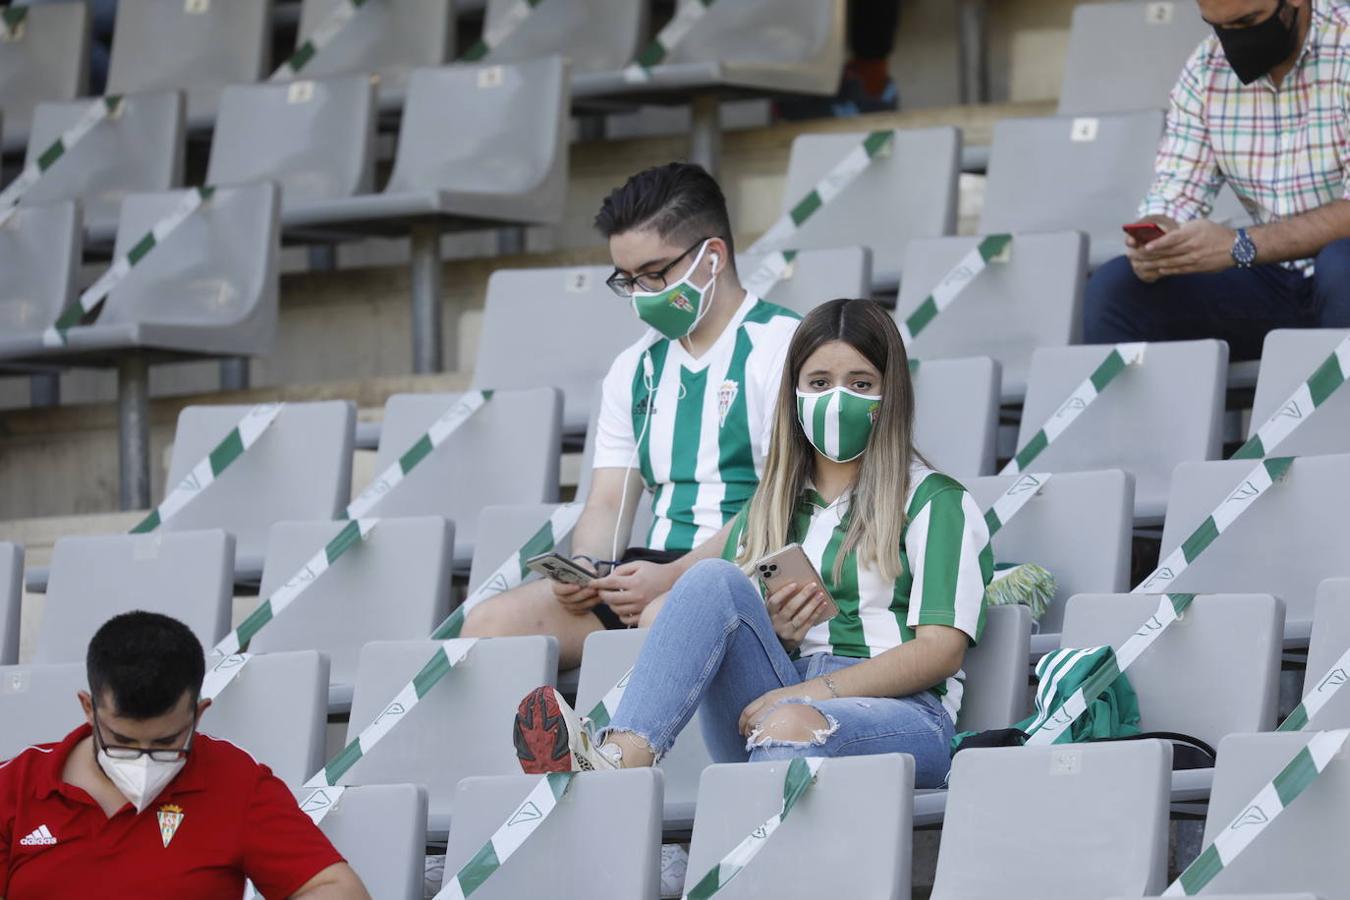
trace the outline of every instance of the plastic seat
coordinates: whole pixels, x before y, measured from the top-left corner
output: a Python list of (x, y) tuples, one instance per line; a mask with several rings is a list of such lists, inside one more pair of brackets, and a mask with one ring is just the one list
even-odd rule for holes
[[(477, 642), (466, 659), (429, 692), (376, 747), (342, 778), (342, 784), (418, 783), (429, 786), (429, 830), (443, 836), (448, 829), (454, 805), (454, 788), (467, 776), (520, 774), (512, 739), (512, 728), (519, 701), (530, 691), (543, 684), (553, 684), (557, 667), (557, 641), (551, 637), (493, 638)], [(350, 742), (379, 715), (441, 645), (426, 640), (368, 643), (361, 652), (347, 738)]]
[(0, 41), (0, 115), (4, 117), (5, 133), (2, 149), (7, 152), (20, 149), (26, 144), (34, 109), (40, 102), (71, 100), (88, 92), (88, 74), (90, 19), (87, 5), (82, 2), (30, 4), (18, 40)]
[[(1087, 263), (1087, 241), (1081, 232), (1062, 232), (1047, 234), (1018, 234), (1008, 249), (1008, 261), (990, 264), (966, 287), (955, 301), (920, 332), (909, 351), (914, 357), (925, 360), (985, 355), (998, 361), (1002, 369), (1002, 402), (1020, 402), (1025, 397), (1032, 354), (1036, 348), (1072, 345), (1081, 340), (1081, 310)], [(962, 236), (912, 240), (905, 251), (904, 277), (894, 315), (899, 323), (911, 316), (938, 285), (982, 239)]]
[(1193, 4), (1182, 2), (1112, 2), (1081, 4), (1074, 8), (1058, 108), (1060, 115), (1090, 115), (1165, 108), (1182, 67), (1203, 40), (1213, 35)]
[[(369, 75), (355, 75), (279, 84), (231, 85), (222, 92), (205, 182), (212, 184), (273, 180), (281, 189), (283, 210), (372, 191), (374, 178), (375, 89)], [(374, 3), (367, 8), (384, 8), (385, 4)]]
[(964, 750), (953, 758), (951, 786), (932, 896), (933, 900), (979, 897), (1034, 900), (1052, 897), (1106, 898), (1118, 895), (1157, 895), (1166, 884), (1171, 746), (1154, 740), (1073, 745)]
[[(497, 392), (444, 443), (420, 462), (371, 512), (378, 517), (438, 515), (455, 522), (455, 563), (467, 567), (473, 555), (478, 513), (486, 505), (549, 502), (557, 499), (562, 399), (556, 388), (539, 388), (531, 390)], [(457, 402), (459, 394), (396, 394), (388, 399), (374, 471), (379, 474), (395, 463), (424, 434), (429, 426)]]
[(0, 542), (0, 665), (10, 665), (18, 663), (20, 614), (23, 589), (24, 551), (22, 546), (8, 542)]
[[(882, 898), (908, 896), (911, 879), (911, 801), (915, 761), (906, 754), (827, 758), (818, 770), (816, 783), (804, 792), (788, 817), (739, 875), (716, 894), (720, 899), (825, 896)], [(717, 765), (706, 770), (699, 785), (699, 811), (691, 839), (686, 891), (758, 827), (781, 810), (788, 761), (775, 762)]]
[[(1175, 467), (1184, 461), (1214, 459), (1221, 453), (1228, 347), (1218, 340), (1149, 344), (1141, 363), (1120, 373), (1063, 433), (1029, 465), (1032, 470), (1056, 473), (1121, 467), (1135, 478), (1135, 518), (1155, 523), (1167, 509), (1168, 491)], [(1017, 445), (1024, 448), (1111, 351), (1108, 345), (1037, 349), (1033, 355)]]
[(340, 802), (322, 821), (320, 828), (356, 872), (372, 897), (393, 900), (422, 900), (425, 874), (427, 793), (424, 787), (408, 784), (384, 784), (351, 788), (344, 792)]
[(14, 665), (0, 667), (0, 762), (13, 758), (29, 746), (58, 742), (85, 720), (77, 698), (77, 693), (87, 689), (86, 668), (82, 654), (80, 661), (53, 665)]
[[(1318, 587), (1306, 668), (1306, 676), (1303, 691), (1305, 695), (1319, 684), (1350, 646), (1350, 578), (1332, 578), (1324, 581)], [(1350, 727), (1350, 693), (1340, 690), (1310, 721), (1306, 730), (1312, 730)]]
[(74, 299), (82, 245), (79, 208), (73, 201), (45, 206), (21, 206), (0, 227), (0, 271), (5, 272), (0, 284), (0, 333), (39, 342), (43, 330), (55, 322), (63, 309)]
[[(1271, 593), (1285, 602), (1287, 638), (1308, 636), (1317, 588), (1324, 579), (1345, 574), (1344, 560), (1350, 559), (1350, 536), (1339, 525), (1345, 509), (1346, 484), (1350, 484), (1350, 455), (1302, 457), (1292, 463), (1283, 483), (1274, 486), (1221, 534), (1170, 586), (1168, 591)], [(1182, 465), (1177, 468), (1161, 545), (1162, 559), (1189, 537), (1223, 501), (1241, 488), (1243, 478), (1255, 467), (1250, 459)]]
[[(182, 185), (185, 147), (184, 100), (178, 91), (126, 95), (119, 114), (104, 119), (33, 185), (22, 198), (25, 206), (72, 200), (80, 201), (84, 226), (91, 242), (109, 244), (115, 236), (123, 200), (130, 195), (168, 191)], [(32, 164), (93, 105), (103, 100), (38, 104), (27, 148), (26, 164)]]
[(1124, 252), (1122, 224), (1135, 221), (1139, 204), (1153, 180), (1156, 151), (1163, 127), (1162, 110), (1075, 118), (1004, 118), (995, 124), (983, 210), (978, 228), (979, 234), (1039, 232), (1080, 229), (1089, 236), (1089, 265), (1094, 268)]
[(913, 376), (916, 399), (915, 420), (915, 443), (928, 462), (941, 472), (959, 478), (990, 474), (993, 470), (999, 411), (1000, 375), (998, 364), (989, 358), (922, 361)]
[[(376, 73), (382, 101), (398, 102), (406, 89), (410, 72), (418, 67), (443, 65), (453, 55), (456, 35), (455, 4), (448, 0), (388, 0), (364, 5), (339, 33), (303, 67), (300, 78), (311, 78), (350, 73)], [(342, 0), (304, 0), (301, 9), (297, 47), (325, 22), (341, 4)]]
[(188, 118), (193, 127), (207, 126), (215, 114), (220, 93), (226, 84), (255, 82), (266, 75), (273, 0), (120, 0), (116, 19), (108, 77), (108, 94), (118, 94), (139, 91), (180, 89), (186, 91)]
[[(1350, 332), (1343, 330), (1279, 330), (1270, 332), (1265, 339), (1248, 433), (1252, 435), (1273, 415), (1285, 405), (1297, 388), (1305, 382)], [(1277, 456), (1341, 453), (1350, 452), (1350, 387), (1343, 386), (1310, 416), (1308, 409), (1300, 409), (1298, 414), (1307, 419), (1270, 453)]]
[[(821, 303), (840, 297), (869, 297), (871, 293), (871, 252), (865, 246), (805, 250), (797, 253), (783, 277), (763, 299), (792, 310), (804, 316)], [(737, 270), (743, 282), (754, 274), (767, 254), (746, 253), (738, 255)]]
[[(235, 574), (243, 580), (257, 580), (261, 574), (269, 529), (277, 522), (335, 519), (342, 511), (350, 496), (351, 449), (355, 408), (347, 401), (287, 404), (261, 438), (205, 491), (160, 527), (169, 532), (208, 527), (224, 528), (236, 538)], [(187, 406), (179, 415), (165, 489), (170, 491), (231, 432), (250, 406)]]
[[(478, 518), (478, 528), (468, 580), (468, 592), (473, 593), (505, 562), (513, 556), (542, 526), (558, 508), (558, 504), (485, 505)], [(569, 554), (570, 535), (558, 542), (557, 553)]]
[(964, 692), (956, 726), (957, 732), (1006, 728), (1025, 717), (1027, 710), (1026, 673), (1032, 622), (1029, 610), (1022, 606), (989, 607), (984, 631), (979, 644), (967, 650), (962, 668), (965, 674)]
[[(900, 283), (907, 245), (913, 240), (954, 234), (957, 222), (958, 178), (960, 170), (961, 134), (955, 127), (895, 131), (889, 154), (875, 159), (849, 186), (811, 216), (792, 236), (786, 247), (764, 245), (760, 250), (826, 248), (852, 245), (869, 247), (872, 252), (872, 277), (874, 286), (888, 290)], [(833, 168), (864, 141), (865, 133), (801, 134), (793, 140), (781, 203), (781, 213), (788, 213)]]
[[(534, 895), (542, 884), (554, 900), (587, 900), (600, 897), (646, 898), (658, 896), (661, 862), (661, 775), (650, 768), (585, 774), (576, 777), (551, 814), (505, 864), (471, 893), (482, 900), (509, 900)], [(466, 777), (455, 790), (456, 815), (446, 851), (445, 879), (450, 879), (481, 850), (500, 826), (507, 822), (539, 783), (540, 776)], [(602, 825), (607, 835), (605, 841), (595, 841), (595, 830)]]
[[(449, 607), (454, 525), (439, 517), (384, 519), (361, 545), (352, 547), (323, 577), (314, 581), (304, 595), (260, 632), (249, 649), (261, 653), (312, 648), (326, 653), (331, 667), (324, 688), (325, 703), (350, 704), (361, 646), (372, 640), (408, 640), (425, 638), (448, 615)], [(291, 578), (345, 526), (345, 522), (282, 522), (271, 528), (259, 597), (267, 598)]]
[[(647, 32), (649, 15), (647, 4), (621, 0), (551, 0), (546, 4), (539, 4), (483, 59), (492, 63), (517, 62), (552, 55), (565, 55), (571, 60), (574, 74), (609, 72), (620, 69), (634, 59), (640, 49), (639, 41)], [(514, 0), (487, 0), (483, 28), (489, 33), (511, 15)]]
[(47, 592), (32, 662), (39, 664), (84, 661), (89, 641), (108, 619), (121, 613), (137, 610), (164, 613), (185, 623), (207, 649), (214, 645), (229, 629), (232, 597), (231, 570), (235, 541), (228, 533), (216, 531), (60, 538), (53, 548)]

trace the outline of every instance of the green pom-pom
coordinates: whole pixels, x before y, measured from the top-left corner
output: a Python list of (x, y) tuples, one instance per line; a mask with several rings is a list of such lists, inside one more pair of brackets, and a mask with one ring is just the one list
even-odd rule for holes
[(1028, 563), (1016, 565), (1001, 565), (996, 567), (994, 579), (985, 590), (985, 601), (988, 606), (1009, 605), (1023, 605), (1029, 607), (1033, 619), (1038, 621), (1045, 613), (1056, 592), (1056, 583), (1053, 575), (1041, 566)]

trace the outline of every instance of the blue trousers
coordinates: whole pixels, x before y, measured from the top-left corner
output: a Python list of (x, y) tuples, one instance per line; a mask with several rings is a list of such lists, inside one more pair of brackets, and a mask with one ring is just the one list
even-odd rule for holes
[(1166, 277), (1150, 284), (1137, 279), (1126, 257), (1115, 258), (1096, 271), (1087, 282), (1084, 305), (1084, 342), (1090, 344), (1141, 341), (1167, 341), (1212, 338), (1228, 341), (1232, 361), (1259, 359), (1265, 334), (1276, 328), (1350, 327), (1350, 238), (1329, 243), (1315, 258), (1315, 270), (1311, 278), (1278, 265), (1264, 265), (1215, 273)]

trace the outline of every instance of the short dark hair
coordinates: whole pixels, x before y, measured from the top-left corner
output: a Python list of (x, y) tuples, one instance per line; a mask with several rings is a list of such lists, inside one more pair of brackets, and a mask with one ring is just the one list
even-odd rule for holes
[(614, 235), (640, 229), (653, 229), (662, 239), (686, 246), (706, 237), (717, 237), (726, 242), (730, 254), (734, 256), (734, 246), (725, 197), (716, 180), (699, 165), (674, 162), (644, 170), (630, 177), (624, 185), (612, 191), (605, 199), (595, 219), (595, 227), (607, 239)]
[(101, 703), (110, 693), (117, 715), (138, 720), (150, 719), (169, 713), (187, 692), (194, 702), (199, 696), (204, 677), (205, 661), (202, 645), (189, 628), (178, 620), (156, 613), (136, 611), (116, 616), (101, 626), (89, 644), (86, 662), (89, 687), (95, 703)]

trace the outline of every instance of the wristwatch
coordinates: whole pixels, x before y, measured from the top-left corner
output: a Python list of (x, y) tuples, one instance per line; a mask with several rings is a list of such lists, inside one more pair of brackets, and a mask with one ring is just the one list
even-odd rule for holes
[(1236, 237), (1230, 252), (1237, 267), (1245, 269), (1251, 268), (1256, 259), (1257, 251), (1245, 228), (1239, 228), (1236, 233)]

